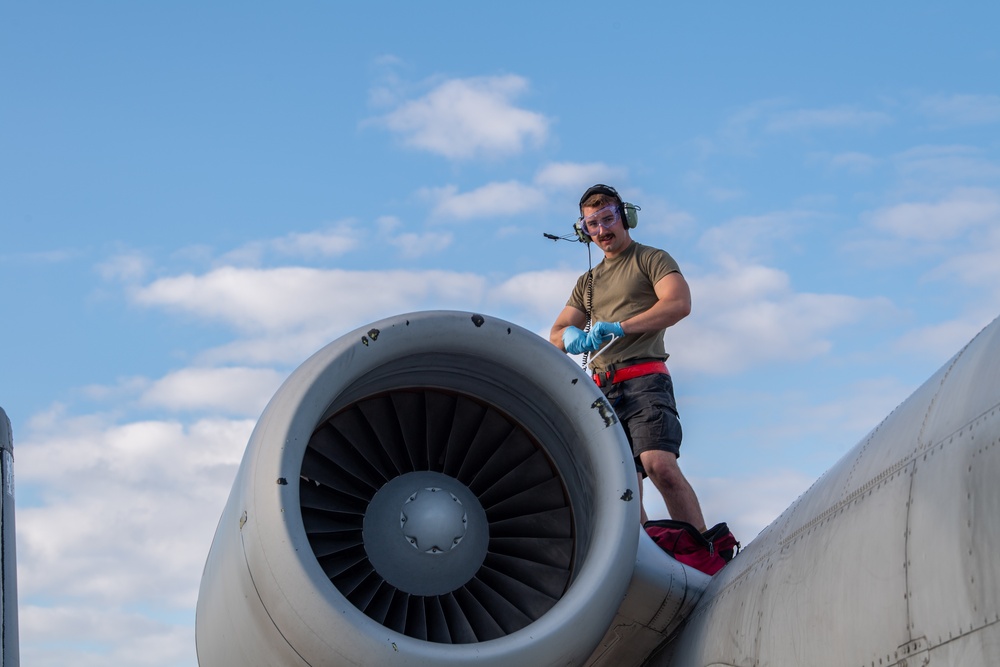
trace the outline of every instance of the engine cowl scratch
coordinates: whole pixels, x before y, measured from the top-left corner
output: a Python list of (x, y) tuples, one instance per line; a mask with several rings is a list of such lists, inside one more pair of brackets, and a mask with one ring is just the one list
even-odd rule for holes
[(590, 407), (597, 410), (604, 421), (606, 427), (610, 427), (619, 422), (616, 414), (606, 399), (600, 398), (593, 402)]

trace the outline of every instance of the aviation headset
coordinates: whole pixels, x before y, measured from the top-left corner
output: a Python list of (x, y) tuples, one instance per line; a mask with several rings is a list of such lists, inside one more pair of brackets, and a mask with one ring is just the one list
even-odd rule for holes
[[(613, 187), (603, 184), (596, 184), (585, 191), (580, 200), (579, 205), (581, 212), (585, 201), (595, 194), (601, 194), (615, 199), (618, 203), (618, 211), (620, 218), (629, 229), (636, 228), (638, 220), (637, 212), (642, 209), (634, 204), (625, 202)], [(582, 216), (574, 225), (574, 231), (579, 241), (585, 243), (591, 243), (591, 237), (581, 228)]]

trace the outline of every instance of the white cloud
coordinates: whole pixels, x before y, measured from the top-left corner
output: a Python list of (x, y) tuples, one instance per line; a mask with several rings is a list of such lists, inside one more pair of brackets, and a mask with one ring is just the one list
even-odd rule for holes
[(921, 327), (908, 331), (898, 339), (895, 345), (896, 349), (908, 353), (945, 361), (961, 349), (977, 334), (996, 317), (997, 312), (996, 308), (1000, 303), (994, 302), (991, 306), (977, 309), (958, 318)]
[(263, 364), (279, 364), (285, 366), (296, 366), (327, 344), (359, 326), (364, 326), (379, 318), (420, 309), (412, 308), (405, 311), (401, 310), (382, 313), (375, 317), (365, 319), (355, 318), (332, 321), (325, 327), (307, 328), (301, 331), (285, 331), (267, 332), (242, 338), (205, 350), (198, 355), (197, 362), (208, 365), (244, 363)]
[(626, 179), (626, 169), (618, 167), (612, 167), (602, 162), (590, 163), (581, 163), (563, 162), (546, 164), (537, 172), (534, 181), (537, 185), (548, 188), (562, 190), (579, 190), (582, 195), (586, 188), (597, 183), (604, 183), (612, 185)]
[(833, 347), (829, 337), (834, 330), (891, 308), (886, 299), (863, 299), (847, 295), (799, 293), (792, 291), (788, 274), (762, 265), (734, 265), (719, 273), (699, 278), (688, 277), (694, 295), (692, 315), (667, 331), (667, 348), (684, 350), (684, 364), (693, 370), (715, 374), (731, 374), (770, 363), (800, 361), (826, 354)]
[(544, 194), (537, 188), (514, 181), (491, 183), (466, 193), (459, 193), (454, 186), (423, 190), (420, 195), (434, 202), (433, 212), (435, 216), (460, 220), (489, 217), (504, 217), (521, 213), (542, 206), (545, 201)]
[(553, 322), (566, 303), (580, 272), (560, 270), (549, 270), (523, 273), (513, 276), (490, 291), (490, 301), (508, 305), (544, 322)]
[(320, 258), (341, 256), (355, 250), (360, 246), (365, 233), (362, 224), (356, 220), (347, 219), (323, 229), (306, 232), (293, 232), (279, 238), (249, 242), (222, 255), (216, 262), (223, 264), (235, 264), (247, 266), (257, 266), (269, 255), (301, 259)]
[(259, 368), (231, 367), (227, 368), (188, 368), (173, 372), (154, 382), (146, 389), (141, 398), (142, 404), (163, 407), (172, 410), (210, 410), (232, 415), (255, 417), (259, 415), (270, 398), (287, 375), (271, 369)]
[(705, 232), (699, 242), (699, 246), (720, 261), (730, 261), (734, 258), (743, 260), (767, 257), (771, 255), (775, 246), (780, 243), (786, 253), (789, 240), (796, 234), (802, 232), (803, 223), (816, 215), (807, 211), (781, 211), (761, 215), (737, 217), (724, 224), (711, 228)]
[(634, 202), (641, 207), (638, 216), (638, 227), (643, 237), (647, 233), (662, 234), (671, 237), (674, 241), (681, 236), (688, 237), (697, 231), (696, 218), (689, 212), (675, 208), (669, 203), (659, 198), (649, 198), (644, 196), (641, 200)]
[(379, 317), (447, 304), (453, 307), (473, 307), (481, 301), (486, 279), (478, 275), (441, 271), (366, 271), (326, 270), (296, 267), (268, 269), (247, 269), (223, 267), (202, 275), (187, 274), (160, 279), (133, 292), (132, 299), (141, 305), (162, 307), (187, 313), (213, 321), (222, 321), (244, 332), (263, 333), (296, 333), (304, 329), (340, 332)]
[(768, 99), (755, 102), (731, 114), (722, 124), (714, 137), (703, 137), (695, 140), (703, 159), (718, 153), (727, 153), (741, 155), (751, 155), (758, 149), (763, 134), (775, 135), (823, 130), (848, 129), (874, 129), (893, 123), (892, 117), (880, 111), (870, 111), (847, 105), (816, 108), (793, 108), (787, 99)]
[(131, 377), (119, 377), (113, 385), (92, 384), (83, 386), (80, 391), (82, 395), (94, 400), (105, 402), (121, 400), (122, 401), (129, 400), (142, 392), (149, 384), (149, 379), (132, 375)]
[(441, 83), (423, 97), (405, 102), (378, 120), (390, 130), (402, 136), (406, 145), (445, 156), (450, 159), (467, 159), (480, 156), (501, 156), (521, 153), (527, 144), (538, 145), (546, 140), (550, 121), (541, 114), (516, 107), (512, 102), (529, 89), (527, 79), (514, 75), (449, 80)]
[(953, 124), (970, 125), (990, 124), (1000, 122), (1000, 96), (994, 95), (956, 94), (946, 95), (942, 94), (928, 97), (920, 102), (920, 109), (935, 119)]
[(454, 240), (454, 235), (449, 232), (444, 232), (439, 229), (433, 231), (421, 232), (411, 231), (397, 216), (380, 216), (375, 222), (378, 236), (383, 242), (396, 248), (399, 252), (398, 257), (405, 259), (414, 259), (440, 253), (450, 247)]
[(158, 667), (164, 665), (196, 664), (193, 612), (187, 623), (158, 621), (145, 614), (104, 607), (96, 608), (82, 603), (56, 607), (19, 605), (21, 663), (35, 667), (105, 667), (109, 665), (126, 665), (138, 667)]
[(937, 203), (904, 203), (880, 209), (871, 214), (871, 223), (875, 228), (892, 234), (900, 238), (924, 241), (939, 241), (954, 238), (977, 226), (1000, 224), (1000, 196), (995, 191), (981, 188), (959, 188)]
[(137, 251), (121, 252), (96, 266), (97, 272), (105, 280), (117, 280), (128, 283), (140, 281), (147, 275), (151, 265), (151, 260), (145, 255)]
[(435, 231), (433, 232), (395, 234), (388, 238), (387, 242), (399, 250), (399, 256), (406, 259), (412, 259), (440, 252), (448, 248), (454, 242), (454, 235), (446, 232)]
[(424, 188), (417, 193), (420, 197), (432, 203), (432, 213), (439, 218), (463, 220), (514, 215), (543, 207), (546, 203), (546, 194), (553, 190), (561, 192), (572, 191), (582, 195), (586, 188), (598, 182), (616, 182), (625, 177), (625, 170), (611, 167), (602, 163), (552, 163), (544, 166), (536, 174), (532, 185), (516, 181), (492, 182), (467, 192), (461, 192), (453, 185), (435, 188)]
[(931, 277), (936, 278), (947, 276), (955, 276), (963, 285), (985, 288), (993, 293), (995, 297), (1000, 297), (1000, 261), (996, 261), (1000, 256), (1000, 224), (992, 224), (984, 227), (981, 234), (975, 234), (966, 251), (955, 253), (933, 271)]
[(124, 606), (152, 599), (161, 610), (190, 608), (197, 596), (198, 578), (217, 521), (254, 422), (250, 420), (203, 419), (188, 426), (175, 422), (146, 421), (115, 425), (91, 418), (79, 420), (62, 419), (49, 423), (44, 432), (30, 433), (18, 448), (18, 483), (33, 501), (18, 508), (18, 582), (20, 595), (27, 604), (37, 604), (51, 596), (87, 601), (91, 606)]
[(942, 192), (957, 186), (967, 187), (972, 184), (994, 184), (1000, 177), (1000, 165), (984, 157), (984, 153), (981, 149), (962, 145), (924, 145), (907, 150), (893, 156), (893, 160), (903, 180), (903, 187), (922, 196), (926, 196), (930, 193)]
[[(371, 303), (341, 311), (341, 318), (290, 317), (288, 325), (261, 331), (253, 327), (243, 327), (246, 336), (198, 354), (198, 363), (205, 365), (234, 364), (297, 364), (324, 345), (354, 328), (365, 325), (377, 319), (407, 312), (437, 308), (484, 310), (527, 327), (538, 327), (547, 337), (547, 329), (564, 304), (580, 271), (551, 270), (516, 274), (491, 287), (487, 277), (474, 274), (437, 271), (421, 272), (396, 272), (391, 276), (371, 277), (370, 294), (386, 291), (392, 292), (391, 297), (377, 308)], [(220, 409), (235, 410), (243, 406), (249, 411), (252, 401), (237, 394), (229, 396), (212, 396), (215, 391), (225, 393), (222, 387), (252, 369), (189, 369), (168, 376), (153, 385), (158, 391), (146, 390), (146, 400), (156, 397), (166, 406), (181, 410), (185, 395), (193, 402), (189, 409), (216, 401)], [(213, 288), (205, 286), (200, 289), (192, 287), (177, 306), (189, 310), (202, 308), (202, 293)], [(258, 400), (267, 386), (269, 371), (253, 371)], [(397, 283), (411, 282), (410, 289), (416, 296), (406, 299), (395, 292)], [(269, 305), (260, 302), (257, 314), (240, 313), (233, 317), (266, 317)], [(204, 389), (185, 390), (187, 386), (196, 387), (204, 381)]]
[[(155, 421), (114, 424), (93, 416), (85, 419), (35, 419), (18, 444), (17, 461), (21, 503), (18, 508), (18, 567), (22, 656), (33, 664), (60, 665), (62, 647), (74, 646), (73, 664), (164, 664), (164, 655), (193, 656), (191, 621), (201, 573), (214, 530), (254, 423), (250, 420), (203, 419), (187, 426), (175, 422)], [(143, 653), (152, 648), (161, 651), (156, 657)], [(171, 618), (172, 622), (156, 622), (156, 617)]]
[(357, 220), (342, 221), (335, 226), (326, 230), (301, 233), (292, 233), (271, 242), (272, 247), (279, 253), (286, 256), (301, 257), (319, 256), (330, 257), (345, 254), (357, 248), (360, 244), (360, 224)]

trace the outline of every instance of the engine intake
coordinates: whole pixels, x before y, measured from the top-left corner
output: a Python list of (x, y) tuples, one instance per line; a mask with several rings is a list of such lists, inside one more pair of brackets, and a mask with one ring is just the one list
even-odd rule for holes
[(270, 401), (251, 437), (206, 564), (197, 610), (197, 648), (201, 667), (248, 665), (510, 665), (581, 665), (593, 651), (620, 606), (635, 565), (639, 508), (637, 482), (628, 445), (604, 396), (571, 360), (539, 336), (506, 322), (469, 313), (439, 311), (400, 315), (352, 332), (325, 347), (293, 373)]

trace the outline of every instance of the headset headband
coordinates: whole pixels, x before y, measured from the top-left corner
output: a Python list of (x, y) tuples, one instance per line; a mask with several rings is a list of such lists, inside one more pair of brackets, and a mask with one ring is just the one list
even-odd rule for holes
[(579, 209), (583, 207), (585, 201), (594, 194), (601, 194), (612, 197), (621, 205), (624, 203), (621, 197), (613, 187), (603, 184), (597, 184), (589, 188), (588, 188), (581, 198), (579, 204)]

